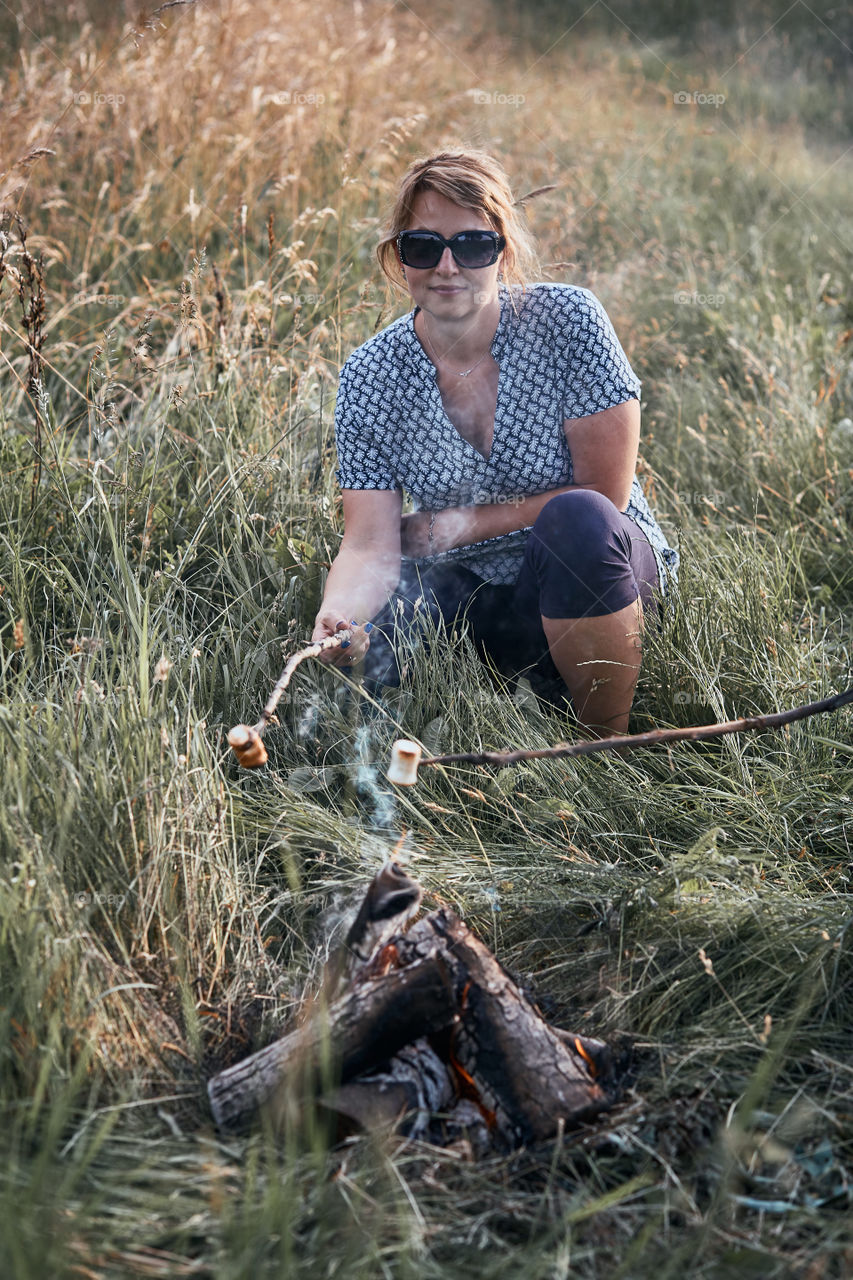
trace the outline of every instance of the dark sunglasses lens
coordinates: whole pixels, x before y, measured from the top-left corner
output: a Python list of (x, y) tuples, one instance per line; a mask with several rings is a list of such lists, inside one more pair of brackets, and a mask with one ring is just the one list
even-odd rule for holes
[(438, 263), (445, 247), (439, 238), (430, 234), (404, 233), (400, 237), (400, 251), (404, 264), (416, 269), (434, 268)]
[(460, 234), (453, 238), (452, 250), (457, 260), (461, 265), (471, 268), (478, 268), (492, 265), (496, 260), (498, 252), (498, 238), (494, 233), (486, 232), (469, 232)]

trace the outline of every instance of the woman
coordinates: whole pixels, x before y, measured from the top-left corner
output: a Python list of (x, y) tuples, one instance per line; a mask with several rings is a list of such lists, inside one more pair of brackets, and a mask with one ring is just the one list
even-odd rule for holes
[[(464, 609), (479, 647), (505, 674), (527, 673), (538, 693), (569, 696), (579, 721), (593, 733), (625, 732), (639, 669), (643, 617), (676, 572), (677, 558), (655, 522), (635, 475), (639, 433), (639, 385), (602, 307), (588, 290), (556, 284), (525, 284), (532, 253), (502, 167), (482, 151), (445, 152), (413, 164), (404, 177), (377, 257), (386, 276), (409, 293), (416, 307), (353, 352), (342, 370), (335, 419), (345, 530), (339, 553), (331, 567), (313, 635), (317, 640), (357, 623), (349, 648), (330, 651), (326, 660), (347, 668), (368, 656), (367, 674), (394, 683), (394, 663), (388, 660), (392, 620), (417, 614), (418, 595), (445, 620)], [(404, 490), (417, 509), (402, 516)]]

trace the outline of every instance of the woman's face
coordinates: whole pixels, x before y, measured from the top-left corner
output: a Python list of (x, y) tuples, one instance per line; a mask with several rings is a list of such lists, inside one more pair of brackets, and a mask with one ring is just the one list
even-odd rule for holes
[[(498, 275), (501, 266), (502, 254), (492, 266), (472, 269), (459, 267), (449, 248), (445, 247), (440, 260), (434, 268), (420, 269), (403, 266), (407, 285), (414, 302), (437, 321), (456, 321), (470, 319), (498, 299)], [(447, 239), (462, 231), (493, 229), (490, 223), (479, 213), (460, 206), (434, 191), (426, 191), (419, 194), (414, 201), (408, 230), (428, 230), (436, 232)]]

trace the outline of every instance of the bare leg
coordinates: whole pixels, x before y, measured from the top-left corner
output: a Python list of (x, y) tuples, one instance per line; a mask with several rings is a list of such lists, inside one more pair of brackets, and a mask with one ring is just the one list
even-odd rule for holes
[(627, 732), (629, 713), (641, 664), (642, 602), (639, 598), (630, 605), (612, 614), (576, 619), (550, 619), (543, 616), (542, 623), (552, 658), (570, 693), (579, 721), (597, 737)]

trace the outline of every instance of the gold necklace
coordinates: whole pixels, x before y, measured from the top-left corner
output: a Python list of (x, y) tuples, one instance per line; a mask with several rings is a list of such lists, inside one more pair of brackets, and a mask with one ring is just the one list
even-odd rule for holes
[[(485, 360), (486, 356), (490, 354), (491, 348), (491, 342), (490, 345), (477, 361), (468, 369), (464, 371), (449, 370), (447, 371), (461, 378), (466, 378)], [(441, 363), (429, 338), (426, 318), (426, 314), (422, 313), (424, 317), (423, 325), (424, 329), (424, 334), (429, 349), (437, 366)]]

